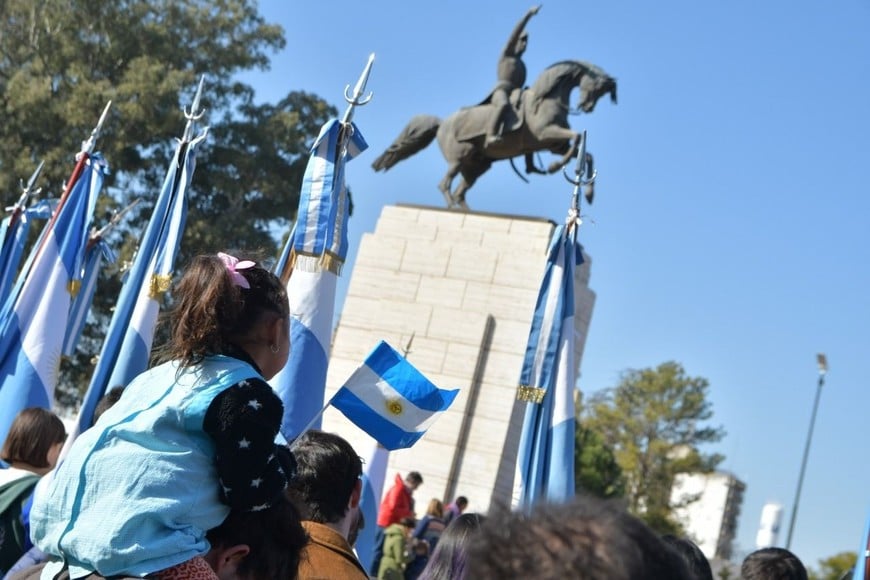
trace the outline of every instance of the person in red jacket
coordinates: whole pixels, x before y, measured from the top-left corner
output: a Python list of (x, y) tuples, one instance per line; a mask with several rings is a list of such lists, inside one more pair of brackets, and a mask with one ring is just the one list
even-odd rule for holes
[(394, 485), (387, 493), (380, 504), (377, 521), (378, 528), (375, 538), (375, 547), (373, 559), (370, 570), (376, 577), (382, 554), (385, 528), (393, 524), (398, 523), (404, 518), (415, 518), (413, 492), (424, 482), (420, 473), (416, 471), (410, 471), (403, 480), (400, 474), (396, 474)]

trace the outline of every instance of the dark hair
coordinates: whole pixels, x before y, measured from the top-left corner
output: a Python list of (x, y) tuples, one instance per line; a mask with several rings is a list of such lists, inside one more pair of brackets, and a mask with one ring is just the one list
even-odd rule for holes
[(113, 406), (121, 397), (124, 391), (124, 386), (114, 386), (101, 397), (95, 408), (93, 415), (92, 425), (96, 423), (103, 413)]
[(281, 281), (273, 274), (259, 265), (237, 271), (248, 283), (250, 288), (243, 288), (235, 283), (221, 258), (214, 255), (205, 255), (194, 258), (173, 292), (176, 302), (169, 316), (170, 324), (170, 341), (160, 351), (160, 358), (164, 360), (180, 360), (182, 366), (189, 366), (201, 362), (205, 356), (227, 353), (250, 335), (267, 312), (283, 317), (289, 316), (289, 305), (285, 288)]
[(290, 449), (296, 460), (296, 474), (289, 482), (288, 487), (291, 492), (298, 496), (299, 501), (304, 504), (307, 511), (304, 518), (319, 523), (336, 523), (346, 514), (349, 499), (362, 474), (362, 461), (353, 448), (346, 440), (337, 435), (317, 430), (309, 430), (293, 442)]
[(33, 407), (22, 410), (15, 418), (8, 432), (0, 457), (5, 463), (24, 463), (35, 468), (53, 467), (47, 461), (48, 452), (52, 446), (65, 441), (66, 433), (63, 423), (54, 413), (44, 408)]
[(473, 578), (533, 578), (537, 580), (572, 578), (587, 580), (625, 580), (641, 578), (648, 580), (686, 580), (690, 578), (683, 562), (641, 521), (627, 513), (621, 505), (583, 496), (565, 504), (548, 504), (535, 507), (530, 515), (520, 512), (513, 513), (503, 508), (494, 510), (481, 530), (471, 543), (469, 551), (469, 576)]
[(745, 580), (807, 580), (808, 576), (806, 569), (798, 557), (787, 549), (771, 547), (761, 549), (751, 553), (744, 559), (741, 568), (741, 578)]
[(468, 501), (467, 497), (463, 496), (458, 496), (455, 501), (454, 504), (458, 507), (462, 508), (467, 506), (469, 502)]
[(423, 481), (422, 475), (416, 471), (411, 471), (406, 475), (406, 480), (416, 483), (418, 485), (422, 485)]
[(228, 547), (244, 544), (251, 549), (238, 566), (239, 574), (252, 580), (296, 579), (301, 553), (308, 541), (308, 537), (300, 521), (300, 514), (291, 502), (280, 496), (278, 500), (269, 508), (259, 511), (249, 511), (233, 510), (221, 525), (208, 531), (206, 536), (213, 548)]
[(690, 573), (695, 580), (714, 580), (712, 570), (706, 557), (697, 545), (689, 539), (681, 538), (668, 534), (662, 536), (662, 540), (671, 547), (676, 554), (683, 559)]
[(418, 580), (463, 580), (467, 574), (467, 551), (470, 537), (478, 532), (485, 518), (476, 514), (462, 514), (452, 520), (441, 534), (437, 544), (425, 568)]

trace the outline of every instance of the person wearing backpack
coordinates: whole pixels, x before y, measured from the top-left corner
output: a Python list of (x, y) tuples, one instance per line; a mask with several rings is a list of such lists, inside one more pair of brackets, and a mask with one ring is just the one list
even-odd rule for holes
[(0, 471), (0, 578), (31, 547), (28, 525), (23, 517), (29, 509), (33, 490), (39, 478), (54, 468), (66, 436), (64, 425), (56, 415), (47, 409), (33, 407), (25, 409), (18, 414), (12, 424), (0, 454), (0, 459), (9, 466)]

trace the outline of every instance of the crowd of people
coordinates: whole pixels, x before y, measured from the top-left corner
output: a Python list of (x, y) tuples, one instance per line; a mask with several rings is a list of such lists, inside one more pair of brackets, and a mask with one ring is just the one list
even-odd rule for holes
[[(541, 505), (529, 512), (495, 508), (485, 516), (469, 512), (469, 498), (457, 495), (450, 503), (432, 497), (418, 521), (414, 493), (424, 482), (419, 471), (396, 476), (378, 509), (375, 553), (370, 562), (362, 562), (353, 548), (360, 531), (366, 524), (361, 507), (364, 465), (351, 444), (338, 435), (310, 429), (288, 444), (276, 443), (283, 412), (282, 402), (266, 382), (286, 364), (290, 348), (288, 299), (281, 280), (257, 263), (219, 254), (196, 257), (179, 282), (170, 318), (169, 341), (160, 351), (161, 362), (121, 389), (113, 389), (100, 404), (94, 425), (77, 437), (57, 461), (67, 435), (62, 422), (49, 410), (34, 408), (22, 410), (12, 425), (0, 454), (6, 468), (0, 471), (0, 575), (9, 580), (126, 578), (252, 580), (378, 579), (391, 580), (538, 579), (711, 579), (711, 567), (697, 546), (683, 538), (659, 537), (620, 505), (583, 496), (565, 505)], [(748, 556), (740, 573), (747, 580), (807, 578), (806, 570), (794, 555), (783, 549), (765, 549)]]

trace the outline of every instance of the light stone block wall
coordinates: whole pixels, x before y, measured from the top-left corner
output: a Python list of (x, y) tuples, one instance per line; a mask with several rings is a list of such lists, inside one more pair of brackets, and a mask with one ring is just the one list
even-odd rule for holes
[[(420, 470), (425, 481), (415, 494), (420, 517), (430, 498), (452, 500), (457, 494), (469, 497), (471, 511), (486, 512), (492, 502), (511, 502), (516, 458), (525, 404), (516, 401), (516, 390), (535, 304), (554, 224), (548, 220), (518, 216), (457, 212), (436, 208), (398, 205), (385, 207), (372, 234), (364, 234), (332, 346), (326, 393), (329, 399), (381, 338), (401, 352), (410, 344), (408, 360), (439, 387), (461, 389), (453, 404), (412, 448), (390, 453), (385, 491), (398, 473)], [(575, 328), (577, 333), (577, 360), (578, 369), (596, 295), (588, 287), (589, 257), (577, 271)], [(323, 415), (323, 428), (346, 437), (358, 450), (366, 448), (367, 436), (331, 406)]]

